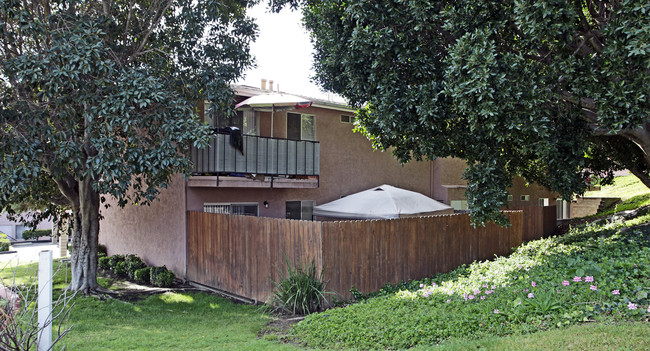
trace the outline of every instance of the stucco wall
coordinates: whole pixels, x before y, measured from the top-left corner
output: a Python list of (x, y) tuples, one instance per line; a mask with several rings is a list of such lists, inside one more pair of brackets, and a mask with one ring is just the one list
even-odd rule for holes
[[(199, 188), (187, 187), (187, 205), (189, 210), (201, 211), (204, 203), (255, 202), (259, 204), (260, 216), (277, 217), (285, 218), (286, 208), (285, 201), (310, 200), (320, 204), (379, 185), (386, 184), (419, 192), (428, 196), (432, 196), (431, 169), (429, 162), (411, 162), (402, 166), (394, 159), (391, 153), (373, 150), (369, 141), (363, 136), (352, 131), (354, 125), (340, 122), (340, 115), (349, 113), (312, 107), (293, 112), (316, 115), (316, 137), (320, 144), (320, 168), (319, 187), (314, 189), (268, 189), (234, 188)], [(274, 137), (286, 137), (286, 111), (274, 114)], [(260, 135), (270, 135), (270, 113), (261, 113)], [(262, 205), (265, 200), (270, 204), (268, 209)]]
[(102, 208), (101, 212), (104, 218), (100, 223), (99, 242), (107, 246), (109, 255), (118, 254), (135, 254), (141, 257), (148, 265), (165, 265), (181, 278), (185, 276), (186, 248), (185, 232), (186, 228), (185, 199), (185, 180), (178, 174), (169, 185), (167, 189), (162, 189), (158, 199), (149, 206), (128, 205), (123, 208), (118, 207), (113, 198), (107, 201), (112, 205), (108, 209)]

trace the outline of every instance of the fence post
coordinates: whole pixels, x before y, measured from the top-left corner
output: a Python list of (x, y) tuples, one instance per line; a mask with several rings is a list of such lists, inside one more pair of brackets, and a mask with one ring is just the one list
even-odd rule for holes
[(52, 251), (48, 250), (44, 250), (39, 253), (38, 294), (38, 351), (43, 351), (51, 349), (52, 337), (51, 319), (52, 313), (52, 274), (53, 268), (52, 257)]

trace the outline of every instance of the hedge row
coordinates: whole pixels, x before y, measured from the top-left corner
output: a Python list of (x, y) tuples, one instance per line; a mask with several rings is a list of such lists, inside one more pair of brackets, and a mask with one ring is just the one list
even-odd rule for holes
[(51, 236), (52, 234), (52, 230), (50, 229), (38, 229), (36, 230), (27, 230), (23, 232), (22, 233), (22, 238), (25, 240), (34, 240), (40, 238), (38, 237)]
[(11, 242), (10, 241), (5, 233), (0, 232), (0, 252), (5, 251), (9, 251), (10, 246)]
[(132, 254), (126, 255), (117, 255), (107, 256), (104, 248), (104, 252), (101, 247), (98, 251), (98, 267), (106, 270), (110, 270), (119, 277), (128, 279), (141, 284), (150, 284), (159, 287), (172, 287), (175, 277), (174, 273), (167, 269), (166, 266), (158, 267), (149, 267), (137, 256)]

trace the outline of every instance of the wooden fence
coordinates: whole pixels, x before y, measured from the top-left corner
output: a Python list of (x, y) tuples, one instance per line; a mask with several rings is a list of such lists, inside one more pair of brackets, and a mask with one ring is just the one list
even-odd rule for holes
[[(555, 217), (555, 212), (547, 210), (505, 212), (512, 225), (506, 229), (492, 224), (485, 227), (472, 228), (468, 214), (383, 220), (323, 222), (226, 215), (200, 212), (187, 212), (187, 279), (254, 300), (263, 301), (269, 298), (273, 289), (272, 280), (278, 280), (288, 260), (293, 264), (302, 264), (314, 261), (318, 270), (323, 268), (329, 291), (335, 292), (339, 298), (351, 298), (349, 290), (353, 287), (363, 292), (375, 291), (386, 283), (426, 277), (436, 273), (449, 271), (462, 264), (507, 254), (524, 240), (544, 236), (544, 223), (551, 223), (542, 217), (548, 213)], [(524, 217), (528, 212), (534, 213), (528, 218)], [(530, 230), (533, 234), (524, 234)]]

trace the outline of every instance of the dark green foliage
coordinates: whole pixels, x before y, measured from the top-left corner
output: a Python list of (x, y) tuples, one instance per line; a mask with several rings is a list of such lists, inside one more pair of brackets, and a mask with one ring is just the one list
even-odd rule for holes
[(147, 265), (143, 262), (141, 258), (135, 255), (131, 254), (130, 254), (126, 256), (125, 261), (127, 265), (128, 277), (133, 280), (135, 276), (135, 272), (139, 269), (141, 269), (147, 267)]
[(162, 287), (169, 287), (173, 286), (173, 284), (175, 277), (174, 273), (168, 270), (165, 265), (161, 267), (151, 267), (150, 274), (150, 281), (153, 286)]
[(5, 251), (9, 251), (9, 250), (11, 243), (6, 234), (0, 232), (0, 252)]
[(110, 263), (111, 257), (105, 256), (100, 256), (98, 259), (98, 267), (102, 269), (107, 270), (111, 269), (111, 267)]
[(52, 234), (52, 230), (48, 229), (38, 229), (34, 230), (27, 230), (22, 233), (22, 238), (25, 240), (35, 240), (39, 238), (40, 237), (51, 236)]
[(357, 130), (365, 134), (377, 148), (391, 151), (402, 161), (455, 157), (469, 161), (464, 177), (468, 181), (467, 196), (472, 218), (479, 223), (494, 220), (503, 224), (505, 218), (497, 211), (507, 203), (507, 189), (515, 175), (548, 187), (567, 199), (573, 194), (582, 194), (593, 176), (611, 179), (613, 170), (628, 168), (650, 188), (650, 25), (649, 20), (650, 4), (647, 0), (603, 1), (512, 1), (445, 0), (441, 1), (297, 0), (276, 0), (268, 2), (276, 11), (285, 6), (302, 7), (304, 25), (311, 33), (314, 50), (315, 81), (323, 88), (340, 94), (359, 109)]
[[(72, 251), (73, 259), (82, 253), (88, 260), (96, 254), (100, 207), (109, 196), (116, 197), (119, 207), (130, 203), (149, 204), (177, 173), (186, 174), (191, 169), (190, 147), (207, 147), (208, 129), (198, 118), (197, 100), (210, 100), (214, 109), (229, 114), (233, 96), (229, 83), (238, 79), (252, 63), (248, 43), (256, 37), (256, 26), (245, 10), (254, 3), (246, 0), (168, 1), (4, 1), (0, 3), (1, 30), (0, 35), (0, 147), (0, 211), (13, 211), (12, 204), (25, 202), (45, 208), (43, 214), (52, 214), (62, 207), (72, 212), (77, 249)], [(98, 285), (93, 271), (74, 272), (71, 289), (95, 289)], [(73, 265), (73, 270), (84, 269), (82, 265)]]
[(126, 261), (122, 260), (122, 261), (117, 262), (113, 268), (113, 273), (119, 277), (123, 278), (127, 278), (129, 277), (128, 264)]
[(133, 278), (136, 283), (143, 284), (150, 284), (151, 268), (152, 267), (145, 267), (143, 268), (137, 269), (134, 274)]
[(273, 281), (274, 289), (272, 299), (270, 303), (285, 311), (295, 314), (308, 314), (318, 311), (325, 300), (325, 295), (326, 283), (323, 279), (322, 272), (317, 271), (314, 260), (309, 264), (305, 266), (299, 265), (293, 268), (291, 263), (287, 258), (286, 265), (286, 272), (281, 272), (280, 281)]
[(105, 245), (99, 244), (98, 247), (98, 251), (97, 253), (98, 257), (107, 256), (107, 249)]
[(120, 254), (116, 254), (116, 255), (109, 256), (109, 266), (111, 270), (115, 270), (116, 267), (118, 263), (123, 261), (125, 260), (125, 256)]

